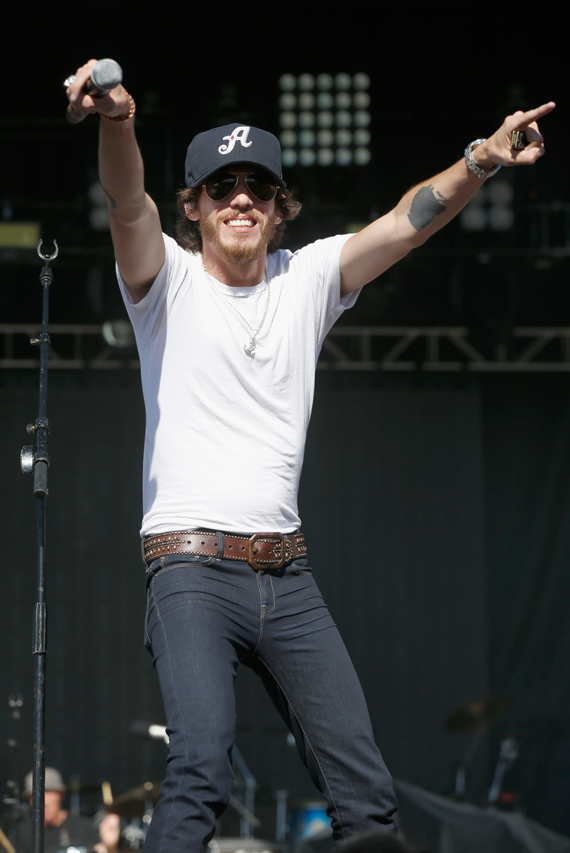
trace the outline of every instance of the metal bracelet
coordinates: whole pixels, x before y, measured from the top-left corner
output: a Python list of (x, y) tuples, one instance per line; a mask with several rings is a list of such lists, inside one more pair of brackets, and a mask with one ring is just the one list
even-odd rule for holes
[(474, 147), (486, 141), (486, 137), (472, 141), (467, 147), (464, 153), (466, 163), (469, 169), (475, 173), (482, 180), (495, 174), (500, 170), (501, 166), (497, 164), (495, 168), (488, 171), (481, 168), (472, 158), (472, 151)]

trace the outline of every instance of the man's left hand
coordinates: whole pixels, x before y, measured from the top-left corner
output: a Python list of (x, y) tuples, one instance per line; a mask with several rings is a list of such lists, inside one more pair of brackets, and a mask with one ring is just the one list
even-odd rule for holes
[[(490, 137), (484, 142), (474, 148), (472, 152), (473, 159), (483, 170), (491, 170), (496, 166), (533, 165), (544, 153), (544, 140), (539, 130), (537, 121), (554, 109), (555, 103), (551, 101), (535, 109), (524, 112), (519, 110), (512, 115), (507, 116), (502, 126)], [(513, 148), (511, 143), (513, 131), (521, 131), (526, 136), (526, 146), (522, 149)]]

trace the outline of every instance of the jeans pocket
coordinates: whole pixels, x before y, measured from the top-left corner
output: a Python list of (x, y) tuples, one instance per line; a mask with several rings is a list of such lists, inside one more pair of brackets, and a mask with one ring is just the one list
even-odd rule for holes
[(306, 559), (301, 559), (292, 563), (292, 567), (296, 575), (307, 575), (312, 576), (312, 569), (305, 564), (307, 563)]

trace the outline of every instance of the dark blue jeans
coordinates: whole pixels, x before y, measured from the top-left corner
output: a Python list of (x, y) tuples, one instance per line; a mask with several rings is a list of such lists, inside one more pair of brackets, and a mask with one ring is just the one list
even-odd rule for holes
[(214, 834), (216, 818), (223, 812), (230, 797), (233, 779), (231, 755), (236, 723), (234, 684), (238, 662), (251, 667), (260, 676), (275, 705), (293, 733), (300, 755), (327, 803), (335, 838), (340, 840), (365, 829), (394, 829), (395, 800), (391, 779), (374, 740), (370, 720), (361, 687), (342, 640), (304, 559), (276, 571), (254, 571), (248, 564), (228, 561), (202, 562), (203, 558), (172, 556), (158, 560), (151, 564), (146, 625), (146, 642), (159, 677), (170, 741), (167, 773), (145, 843), (145, 853), (199, 853)]

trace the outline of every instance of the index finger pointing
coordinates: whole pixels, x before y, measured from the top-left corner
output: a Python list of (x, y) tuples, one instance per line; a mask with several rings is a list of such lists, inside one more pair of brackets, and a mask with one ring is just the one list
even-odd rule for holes
[(550, 101), (537, 108), (528, 111), (523, 114), (517, 123), (517, 126), (526, 126), (552, 111), (556, 105), (554, 101)]

